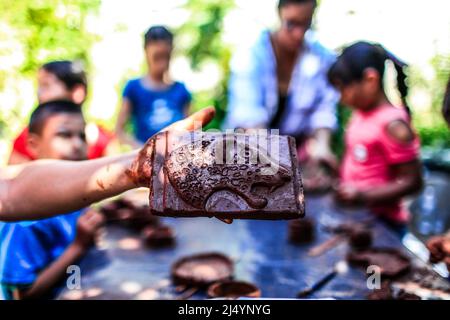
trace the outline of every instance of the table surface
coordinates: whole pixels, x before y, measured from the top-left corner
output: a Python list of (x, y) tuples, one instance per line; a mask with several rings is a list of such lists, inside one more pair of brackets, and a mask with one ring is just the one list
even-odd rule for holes
[[(171, 265), (179, 258), (191, 254), (207, 252), (221, 252), (232, 258), (235, 262), (234, 279), (252, 282), (260, 288), (263, 298), (295, 298), (298, 292), (313, 284), (331, 270), (338, 261), (345, 260), (349, 245), (345, 242), (317, 257), (311, 257), (307, 255), (308, 249), (334, 236), (322, 230), (324, 225), (366, 220), (370, 216), (366, 210), (342, 208), (337, 206), (330, 195), (314, 196), (308, 195), (306, 203), (306, 215), (316, 222), (316, 238), (314, 242), (303, 245), (292, 244), (287, 241), (288, 221), (235, 220), (231, 225), (209, 218), (188, 218), (182, 219), (164, 218), (163, 222), (173, 227), (176, 233), (176, 244), (173, 248), (159, 249), (151, 249), (143, 245), (138, 233), (118, 225), (108, 225), (98, 248), (90, 251), (80, 264), (81, 274), (81, 290), (62, 289), (57, 299), (174, 299), (179, 297), (170, 280)], [(350, 267), (348, 273), (338, 276), (309, 298), (364, 299), (370, 291), (366, 284), (366, 275), (362, 269)], [(374, 246), (398, 248), (411, 257), (415, 264), (423, 264), (404, 247), (399, 238), (380, 222), (375, 222), (373, 228)], [(191, 299), (206, 299), (206, 293), (199, 291)]]

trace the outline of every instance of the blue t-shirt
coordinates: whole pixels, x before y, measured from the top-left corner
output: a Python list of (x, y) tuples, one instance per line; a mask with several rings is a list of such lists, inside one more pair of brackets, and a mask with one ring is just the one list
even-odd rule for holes
[(76, 225), (79, 217), (84, 211), (77, 211), (75, 212), (38, 221), (7, 223), (0, 222), (0, 283), (4, 299), (11, 299), (12, 291), (16, 288), (26, 288), (33, 284), (40, 272), (62, 255), (62, 254), (74, 240), (76, 235)]
[(191, 95), (184, 85), (179, 82), (174, 82), (169, 88), (162, 90), (155, 90), (148, 87), (143, 84), (144, 78), (137, 78), (129, 81), (125, 87), (123, 97), (129, 100), (131, 104), (131, 113), (133, 132), (137, 140), (144, 143), (153, 135), (172, 123), (184, 118), (185, 114), (185, 107), (191, 102)]

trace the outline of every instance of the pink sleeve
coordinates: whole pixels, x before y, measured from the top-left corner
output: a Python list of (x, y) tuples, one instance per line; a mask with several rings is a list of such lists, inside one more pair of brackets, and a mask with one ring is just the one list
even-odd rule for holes
[(406, 163), (415, 160), (419, 158), (420, 150), (420, 145), (419, 138), (415, 135), (414, 141), (408, 142), (402, 142), (396, 140), (388, 134), (386, 126), (381, 133), (380, 141), (388, 163), (391, 164), (397, 164)]

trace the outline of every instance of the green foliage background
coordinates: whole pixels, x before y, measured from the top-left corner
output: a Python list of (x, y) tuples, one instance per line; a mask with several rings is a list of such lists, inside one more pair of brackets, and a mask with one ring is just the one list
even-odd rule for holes
[(221, 72), (222, 79), (216, 89), (212, 91), (200, 92), (195, 93), (194, 97), (193, 112), (208, 105), (213, 105), (216, 107), (217, 115), (213, 122), (209, 124), (208, 128), (219, 128), (222, 121), (225, 115), (227, 102), (227, 85), (230, 71), (229, 66), (231, 55), (231, 48), (225, 45), (222, 39), (223, 22), (226, 15), (234, 6), (234, 0), (190, 0), (186, 2), (185, 8), (190, 11), (190, 19), (176, 31), (179, 46), (181, 53), (189, 58), (192, 69), (197, 71), (207, 62), (212, 62), (218, 65)]
[[(1, 0), (0, 5), (0, 41), (5, 43), (12, 42), (20, 44), (20, 52), (14, 52), (15, 47), (2, 46), (0, 50), (0, 56), (23, 55), (20, 65), (10, 67), (0, 66), (0, 91), (4, 90), (8, 79), (30, 78), (34, 80), (36, 72), (40, 65), (51, 60), (64, 59), (81, 60), (89, 73), (90, 66), (89, 51), (92, 45), (99, 37), (86, 29), (86, 20), (89, 15), (97, 13), (101, 3), (101, 0), (30, 0), (26, 1), (14, 0)], [(23, 123), (27, 120), (20, 113), (20, 89), (17, 93), (18, 99), (16, 105), (7, 107), (3, 106), (0, 115), (0, 137), (11, 139), (12, 132), (7, 124), (16, 123)]]
[(17, 31), (17, 38), (24, 46), (25, 58), (20, 70), (23, 74), (33, 73), (43, 63), (53, 59), (69, 58), (89, 62), (89, 49), (96, 37), (85, 29), (86, 19), (89, 14), (97, 12), (101, 2), (100, 0), (31, 0), (27, 1), (4, 0), (0, 1), (0, 17), (1, 21), (8, 24)]
[(421, 138), (422, 145), (437, 148), (450, 148), (450, 131), (441, 114), (446, 85), (450, 76), (450, 54), (437, 54), (431, 59), (430, 64), (434, 72), (434, 78), (430, 80), (426, 80), (421, 71), (414, 68), (410, 69), (409, 84), (411, 88), (421, 89), (431, 94), (431, 103), (429, 111), (424, 114), (421, 112), (414, 112), (413, 119), (415, 126)]

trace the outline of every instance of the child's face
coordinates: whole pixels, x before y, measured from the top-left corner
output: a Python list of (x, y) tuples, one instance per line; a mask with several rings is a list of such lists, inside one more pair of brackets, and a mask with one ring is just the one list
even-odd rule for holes
[(40, 104), (56, 100), (66, 100), (71, 101), (75, 103), (80, 104), (85, 100), (86, 96), (86, 91), (83, 86), (79, 85), (75, 86), (73, 90), (69, 90), (63, 82), (57, 78), (54, 74), (50, 73), (43, 69), (38, 70), (38, 100)]
[(161, 76), (168, 71), (173, 47), (169, 42), (160, 40), (162, 41), (155, 41), (151, 42), (146, 46), (145, 51), (147, 64), (149, 69), (152, 74), (156, 75)]
[(46, 121), (40, 135), (30, 133), (29, 142), (30, 148), (38, 159), (47, 159), (70, 160), (74, 161), (87, 159), (87, 144), (85, 134), (85, 122), (81, 114), (77, 114), (63, 113), (51, 116)]
[(379, 75), (372, 74), (372, 70), (368, 72), (365, 72), (363, 79), (359, 81), (355, 81), (349, 84), (345, 85), (337, 85), (338, 90), (340, 91), (341, 97), (341, 103), (349, 107), (356, 109), (363, 110), (367, 110), (371, 108), (376, 101), (378, 95), (380, 91), (379, 80)]

